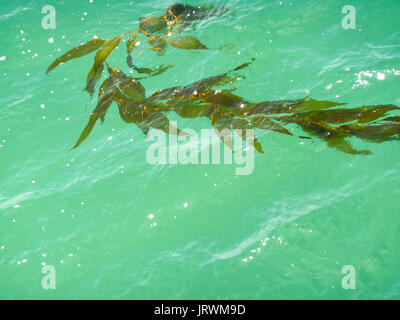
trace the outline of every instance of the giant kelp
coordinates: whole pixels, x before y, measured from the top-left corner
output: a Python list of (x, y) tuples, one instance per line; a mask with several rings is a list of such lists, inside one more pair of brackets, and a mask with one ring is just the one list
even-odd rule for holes
[[(139, 19), (139, 28), (119, 35), (111, 39), (96, 38), (79, 45), (58, 58), (50, 65), (46, 72), (47, 74), (63, 63), (89, 54), (97, 50), (94, 59), (94, 63), (88, 74), (85, 90), (91, 95), (95, 92), (95, 87), (103, 72), (105, 61), (110, 55), (120, 44), (122, 39), (127, 37), (126, 43), (127, 53), (127, 63), (129, 67), (140, 73), (154, 76), (166, 71), (169, 67), (162, 67), (155, 70), (147, 68), (140, 68), (133, 64), (131, 54), (134, 48), (139, 55), (144, 51), (152, 50), (160, 53), (164, 53), (168, 45), (181, 49), (192, 50), (203, 50), (208, 48), (196, 38), (192, 36), (186, 36), (176, 37), (176, 35), (181, 33), (188, 27), (197, 21), (207, 19), (214, 16), (222, 14), (225, 10), (214, 8), (195, 7), (187, 5), (175, 4), (169, 8), (165, 14), (158, 16)], [(148, 48), (138, 47), (145, 41), (140, 36), (146, 37), (149, 44)]]
[[(326, 142), (328, 146), (349, 154), (369, 155), (369, 150), (356, 150), (348, 139), (354, 137), (364, 140), (377, 143), (399, 139), (400, 127), (400, 116), (389, 114), (400, 109), (394, 105), (365, 106), (354, 108), (343, 108), (344, 103), (314, 100), (308, 97), (290, 100), (251, 102), (233, 93), (235, 89), (231, 86), (240, 76), (240, 71), (253, 63), (254, 59), (225, 73), (196, 81), (187, 85), (160, 89), (150, 96), (146, 96), (146, 90), (137, 78), (130, 77), (121, 70), (108, 64), (106, 60), (120, 44), (123, 38), (129, 36), (126, 42), (128, 67), (147, 77), (156, 76), (168, 70), (172, 66), (162, 66), (154, 70), (134, 65), (131, 53), (135, 50), (139, 54), (150, 49), (164, 55), (169, 45), (179, 49), (190, 50), (207, 50), (206, 46), (196, 38), (190, 35), (177, 36), (196, 22), (226, 13), (227, 9), (223, 7), (214, 8), (196, 7), (188, 5), (176, 4), (167, 9), (166, 13), (161, 16), (140, 18), (138, 29), (120, 35), (111, 39), (93, 39), (74, 48), (55, 60), (47, 70), (47, 74), (67, 61), (87, 55), (95, 51), (94, 62), (88, 74), (85, 90), (92, 96), (105, 68), (108, 76), (99, 87), (96, 107), (91, 114), (88, 123), (73, 148), (78, 147), (88, 136), (98, 121), (104, 122), (106, 114), (114, 101), (117, 105), (121, 119), (126, 122), (134, 124), (146, 135), (151, 127), (172, 134), (187, 134), (177, 128), (172, 127), (167, 114), (173, 112), (183, 118), (208, 118), (210, 122), (223, 142), (231, 148), (232, 143), (226, 132), (237, 129), (245, 141), (245, 129), (254, 129), (267, 130), (287, 135), (294, 136), (288, 129), (288, 125), (296, 125), (309, 135), (299, 137), (310, 139), (316, 137)], [(251, 143), (258, 152), (264, 152), (258, 139), (256, 137)], [(142, 36), (147, 38), (148, 47), (139, 46), (143, 41)]]

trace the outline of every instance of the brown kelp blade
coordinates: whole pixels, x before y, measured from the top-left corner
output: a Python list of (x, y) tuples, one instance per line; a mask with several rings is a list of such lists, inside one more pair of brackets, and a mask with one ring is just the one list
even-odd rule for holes
[(167, 44), (166, 39), (155, 36), (151, 36), (149, 37), (148, 38), (148, 42), (155, 51), (157, 51), (158, 55), (164, 55), (166, 52)]
[(382, 120), (385, 121), (396, 122), (400, 122), (400, 116), (391, 116), (393, 117), (388, 117)]
[(89, 119), (89, 121), (84, 129), (81, 134), (78, 140), (75, 144), (71, 150), (72, 150), (78, 147), (90, 134), (96, 123), (98, 119), (95, 115), (92, 114)]
[(123, 121), (127, 123), (136, 123), (134, 124), (140, 123), (144, 121), (144, 106), (130, 99), (125, 95), (117, 88), (117, 93), (114, 99), (118, 104), (120, 116)]
[(171, 40), (168, 40), (168, 43), (174, 47), (179, 49), (194, 50), (204, 50), (209, 49), (204, 45), (196, 38), (192, 36), (184, 36), (179, 38)]
[(170, 106), (180, 117), (185, 118), (195, 118), (206, 117), (210, 115), (212, 113), (211, 108), (201, 103), (198, 103), (185, 100), (184, 102), (179, 103), (170, 105)]
[(160, 32), (167, 31), (168, 27), (167, 21), (162, 17), (141, 17), (139, 20), (141, 30), (148, 34), (155, 34)]
[(189, 85), (185, 86), (180, 86), (164, 89), (159, 90), (145, 100), (149, 102), (153, 101), (172, 100), (178, 100), (186, 98), (190, 98), (196, 96), (201, 92), (211, 86), (212, 86), (225, 77), (226, 75), (221, 76), (212, 77), (198, 81)]
[(119, 83), (119, 87), (122, 91), (124, 93), (131, 99), (139, 103), (143, 102), (145, 98), (145, 89), (141, 84), (141, 83), (129, 77), (120, 80)]
[[(329, 136), (333, 133), (335, 129), (338, 131), (337, 129), (324, 124), (312, 122), (305, 119), (300, 118), (295, 115), (290, 116), (281, 116), (273, 117), (272, 119), (281, 123), (290, 124), (296, 124), (301, 127), (304, 131), (313, 136), (316, 136), (323, 139), (327, 136)], [(346, 135), (345, 131), (341, 130), (342, 134)], [(350, 134), (347, 135), (350, 136)]]
[(141, 83), (130, 77), (117, 68), (112, 67), (107, 63), (108, 71), (115, 84), (118, 85), (120, 90), (127, 96), (132, 100), (137, 103), (141, 103), (144, 101), (146, 92), (145, 89)]
[(127, 60), (127, 64), (130, 68), (134, 69), (137, 67), (133, 64), (133, 60), (132, 57), (128, 52)]
[(150, 127), (144, 122), (144, 109), (143, 105), (137, 103), (131, 100), (126, 96), (118, 89), (114, 100), (116, 101), (119, 109), (119, 113), (122, 120), (127, 123), (131, 123), (136, 125), (146, 136), (150, 129)]
[(196, 21), (199, 21), (209, 19), (215, 16), (219, 16), (228, 12), (228, 9), (223, 5), (216, 7), (210, 6), (212, 7), (207, 7), (193, 6), (186, 4), (187, 5), (177, 3), (168, 8), (167, 12), (170, 12), (177, 17), (182, 20), (183, 23), (190, 24)]
[(176, 128), (171, 125), (169, 119), (164, 115), (163, 111), (156, 111), (150, 110), (143, 105), (129, 98), (120, 91), (118, 89), (118, 93), (116, 99), (115, 99), (119, 107), (120, 116), (122, 120), (128, 123), (133, 123), (137, 125), (146, 135), (150, 128), (158, 129), (166, 133), (187, 134), (182, 131)]
[(163, 73), (174, 66), (171, 65), (166, 65), (168, 66), (161, 65), (156, 67), (155, 69), (138, 67), (139, 66), (134, 65), (133, 62), (132, 56), (128, 53), (127, 60), (127, 64), (129, 67), (130, 68), (141, 74), (146, 74), (150, 77), (159, 75)]
[(150, 76), (156, 76), (162, 74), (168, 70), (169, 69), (173, 67), (173, 65), (169, 65), (163, 66), (165, 65), (159, 65), (161, 66), (157, 66), (154, 70), (153, 68), (151, 75), (150, 73)]
[(331, 108), (336, 106), (343, 105), (343, 103), (334, 102), (328, 101), (320, 101), (312, 99), (308, 99), (308, 97), (302, 99), (296, 100), (289, 100), (267, 101), (262, 102), (258, 103), (247, 103), (243, 106), (234, 110), (234, 115), (239, 116), (261, 115), (268, 115), (288, 113), (288, 114), (303, 113), (307, 111), (311, 111), (323, 109), (323, 110)]
[(149, 68), (140, 68), (133, 64), (132, 56), (129, 54), (128, 53), (127, 60), (127, 65), (132, 69), (133, 69), (138, 72), (138, 73), (151, 75), (153, 72), (153, 70)]
[(168, 118), (160, 111), (155, 111), (151, 112), (147, 112), (145, 115), (145, 121), (147, 125), (153, 128), (161, 130), (166, 133), (168, 134), (170, 130), (169, 131), (170, 126), (169, 128), (170, 123)]
[(307, 112), (295, 115), (298, 117), (313, 122), (323, 123), (338, 124), (343, 124), (355, 121), (362, 124), (369, 123), (378, 119), (386, 115), (389, 111), (400, 110), (397, 106), (393, 105), (380, 105), (378, 106), (370, 106), (348, 109), (337, 109), (314, 111)]
[(103, 64), (108, 57), (119, 44), (121, 40), (122, 36), (118, 36), (108, 41), (100, 47), (94, 59), (94, 66), (98, 65)]
[(230, 118), (226, 116), (221, 112), (217, 110), (211, 114), (210, 120), (215, 132), (222, 142), (231, 149), (233, 149), (232, 136), (231, 132), (232, 122)]
[(255, 61), (255, 58), (251, 58), (253, 59), (249, 62), (243, 64), (237, 67), (230, 71), (230, 72), (234, 71), (238, 71), (248, 67), (250, 65)]
[(91, 97), (93, 96), (95, 89), (95, 87), (100, 78), (101, 78), (103, 70), (104, 70), (104, 64), (102, 64), (96, 67), (95, 69), (95, 66), (92, 66), (92, 67), (88, 74), (87, 79), (86, 87), (85, 87), (84, 91), (87, 91)]
[(63, 55), (57, 58), (48, 68), (46, 72), (46, 74), (47, 74), (61, 64), (73, 59), (75, 59), (86, 55), (96, 50), (102, 46), (105, 42), (106, 40), (98, 38), (89, 41), (74, 48)]
[(338, 106), (345, 105), (345, 103), (334, 102), (330, 101), (320, 101), (312, 99), (307, 99), (308, 98), (305, 99), (299, 103), (288, 107), (288, 111), (292, 113), (300, 113), (304, 112), (321, 110), (325, 109), (329, 109)]
[(126, 59), (127, 65), (131, 68), (136, 68), (134, 64), (133, 65), (133, 60), (131, 54), (131, 53), (133, 49), (133, 45), (134, 39), (133, 40), (130, 36), (126, 42), (127, 54), (127, 61)]
[(375, 124), (371, 125), (359, 125), (355, 124), (341, 127), (342, 128), (351, 134), (361, 139), (372, 142), (377, 142), (377, 143), (394, 140), (398, 140), (400, 137), (400, 123), (386, 123), (378, 125)]
[(94, 63), (88, 75), (87, 80), (87, 84), (85, 90), (92, 96), (94, 92), (96, 84), (100, 78), (104, 68), (104, 62), (116, 47), (117, 47), (121, 40), (121, 35), (110, 40), (103, 44), (97, 52), (94, 58)]
[(171, 134), (180, 135), (188, 135), (187, 133), (175, 127), (171, 124), (169, 120), (162, 111), (147, 111), (144, 115), (144, 120), (145, 124), (152, 128), (160, 130), (168, 134), (173, 133)]
[(99, 99), (107, 94), (112, 90), (115, 88), (114, 79), (113, 81), (112, 77), (108, 77), (107, 79), (103, 81), (103, 82), (100, 86), (98, 93), (98, 99)]
[(343, 128), (339, 127), (330, 127), (326, 125), (317, 123), (311, 122), (293, 117), (281, 117), (280, 120), (286, 121), (289, 123), (295, 123), (299, 125), (303, 130), (313, 136), (317, 136), (322, 140), (326, 142), (329, 147), (334, 148), (338, 150), (349, 154), (358, 155), (368, 155), (372, 153), (367, 150), (357, 150), (352, 147), (351, 143), (344, 139), (353, 136), (348, 131)]
[(147, 68), (143, 68), (134, 66), (133, 69), (139, 73), (142, 74), (147, 74), (149, 78), (150, 77), (156, 76), (161, 74), (165, 72), (169, 69), (173, 67), (172, 65), (166, 65), (168, 66), (160, 65), (153, 69)]
[(241, 137), (242, 140), (248, 143), (255, 149), (260, 153), (264, 153), (264, 152), (261, 145), (255, 134), (253, 140), (247, 139), (246, 134), (247, 136), (247, 131), (245, 130), (249, 130), (253, 129), (254, 131), (254, 127), (248, 120), (244, 119), (232, 119), (232, 124), (233, 128), (237, 134)]
[(98, 102), (96, 107), (91, 114), (88, 123), (84, 129), (76, 143), (72, 149), (76, 148), (89, 136), (96, 123), (100, 118), (102, 122), (104, 122), (104, 118), (108, 110), (112, 103), (115, 96), (115, 89), (113, 86), (113, 82), (110, 77), (103, 82), (101, 86), (101, 93), (99, 92)]
[(249, 119), (251, 123), (254, 127), (259, 129), (268, 130), (288, 135), (292, 135), (285, 127), (267, 117), (263, 116), (256, 116), (249, 118)]
[(98, 94), (98, 102), (102, 101), (102, 103), (98, 103), (98, 107), (95, 109), (96, 113), (100, 115), (101, 122), (104, 123), (105, 117), (106, 114), (109, 107), (106, 102), (105, 104), (103, 101), (107, 101), (110, 97), (112, 99), (115, 97), (116, 93), (116, 88), (113, 79), (110, 77), (105, 80), (104, 80), (99, 89)]
[(334, 148), (345, 153), (351, 154), (354, 155), (368, 155), (372, 154), (372, 152), (368, 150), (358, 150), (354, 149), (350, 142), (346, 141), (344, 136), (337, 135), (333, 135), (329, 137), (327, 137), (324, 139), (329, 147)]
[(211, 104), (218, 105), (221, 110), (225, 112), (229, 112), (241, 105), (247, 104), (247, 102), (243, 100), (243, 98), (239, 96), (232, 94), (230, 90), (207, 90), (199, 94), (199, 98), (203, 101)]
[(266, 101), (258, 103), (245, 103), (241, 105), (231, 112), (236, 116), (241, 117), (245, 117), (253, 115), (269, 115), (287, 113), (291, 113), (291, 110), (297, 105), (304, 101), (303, 99), (301, 100), (286, 100), (270, 101)]
[(199, 80), (188, 85), (184, 86), (180, 86), (159, 90), (146, 100), (147, 101), (173, 100), (177, 99), (186, 98), (199, 98), (198, 94), (202, 93), (204, 91), (219, 85), (223, 85), (233, 81), (232, 77), (229, 74), (239, 68), (241, 69), (246, 67), (251, 64), (254, 60), (253, 58), (252, 62), (244, 64), (242, 68), (239, 67), (230, 71), (229, 72)]

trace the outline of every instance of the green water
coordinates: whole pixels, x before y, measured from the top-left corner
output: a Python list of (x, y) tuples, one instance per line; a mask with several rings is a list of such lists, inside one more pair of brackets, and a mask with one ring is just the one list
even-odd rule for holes
[[(69, 152), (96, 104), (82, 91), (93, 57), (68, 62), (46, 77), (45, 70), (55, 57), (95, 35), (108, 38), (136, 28), (138, 17), (162, 14), (173, 1), (50, 1), (57, 11), (55, 31), (41, 29), (42, 8), (49, 1), (22, 1), (0, 0), (0, 264), (0, 299), (105, 299), (393, 299), (400, 298), (400, 162), (400, 142), (375, 144), (354, 140), (355, 147), (372, 150), (373, 156), (353, 156), (331, 149), (318, 140), (311, 141), (269, 132), (257, 132), (266, 154), (256, 154), (254, 172), (248, 176), (235, 176), (234, 165), (149, 165), (145, 156), (149, 144), (139, 129), (122, 122), (114, 105), (103, 126), (98, 125), (87, 141), (75, 151)], [(251, 101), (303, 98), (308, 95), (316, 99), (348, 102), (350, 107), (381, 104), (400, 104), (400, 2), (396, 0), (374, 1), (351, 1), (357, 10), (356, 30), (343, 30), (341, 8), (350, 1), (300, 1), (235, 0), (231, 1), (194, 1), (190, 4), (225, 4), (235, 13), (204, 22), (196, 27), (196, 35), (210, 50), (195, 53), (171, 48), (163, 58), (150, 51), (134, 58), (137, 64), (146, 68), (168, 63), (175, 66), (162, 75), (142, 81), (149, 95), (159, 89), (184, 84), (229, 70), (255, 57), (255, 63), (241, 72), (246, 77), (236, 84), (238, 94)], [(46, 264), (56, 268), (56, 290), (42, 289), (42, 267)], [(342, 289), (342, 267), (352, 264), (356, 271), (356, 290)], [(198, 130), (211, 127), (207, 119), (179, 120), (180, 127)], [(125, 49), (122, 45), (108, 60), (128, 73), (125, 63)]]

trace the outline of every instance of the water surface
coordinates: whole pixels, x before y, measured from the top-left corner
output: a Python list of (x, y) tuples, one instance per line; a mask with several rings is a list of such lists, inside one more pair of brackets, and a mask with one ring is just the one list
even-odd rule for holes
[[(354, 140), (355, 147), (372, 150), (373, 156), (353, 156), (330, 149), (320, 141), (302, 140), (272, 132), (257, 132), (265, 151), (264, 155), (256, 154), (254, 174), (236, 177), (234, 165), (180, 165), (152, 166), (145, 161), (148, 144), (140, 130), (121, 121), (114, 105), (104, 124), (97, 126), (88, 140), (75, 151), (70, 151), (95, 105), (82, 90), (93, 57), (87, 57), (64, 64), (47, 77), (44, 72), (54, 58), (93, 36), (108, 38), (136, 28), (138, 17), (161, 14), (174, 1), (78, 1), (51, 1), (57, 11), (57, 29), (43, 31), (41, 9), (48, 1), (1, 1), (0, 12), (0, 287), (1, 299), (279, 299), (369, 299), (400, 298), (400, 231), (399, 142), (375, 144)], [(351, 1), (358, 11), (356, 30), (344, 30), (341, 25), (343, 1), (295, 1), (236, 0), (232, 1), (194, 1), (190, 4), (213, 5), (226, 4), (234, 13), (198, 24), (194, 34), (211, 50), (199, 52), (182, 51), (172, 48), (162, 58), (151, 52), (133, 58), (139, 66), (152, 67), (162, 64), (173, 64), (174, 68), (157, 77), (144, 80), (148, 95), (161, 88), (184, 84), (229, 70), (255, 57), (257, 62), (241, 72), (245, 78), (236, 84), (238, 94), (251, 101), (303, 98), (308, 95), (316, 99), (348, 102), (350, 107), (380, 104), (400, 104), (400, 2), (395, 0), (375, 1)], [(357, 272), (357, 290), (343, 290), (341, 269), (347, 265), (353, 265)], [(57, 289), (45, 291), (42, 287), (42, 267), (46, 264), (56, 267)], [(122, 45), (108, 61), (128, 72), (125, 62), (125, 49)], [(180, 126), (199, 130), (210, 126), (205, 119), (180, 120)]]

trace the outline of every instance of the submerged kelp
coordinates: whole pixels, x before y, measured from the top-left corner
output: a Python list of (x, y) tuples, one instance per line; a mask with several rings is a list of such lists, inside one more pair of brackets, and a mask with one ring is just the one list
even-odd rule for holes
[[(226, 13), (227, 9), (223, 7), (216, 8), (196, 7), (188, 5), (176, 4), (167, 9), (164, 15), (139, 19), (139, 28), (110, 39), (94, 39), (78, 46), (55, 60), (47, 70), (47, 74), (66, 61), (84, 56), (97, 50), (94, 59), (94, 63), (88, 74), (85, 90), (92, 96), (97, 83), (102, 77), (105, 68), (109, 76), (102, 83), (98, 91), (97, 105), (91, 114), (89, 121), (73, 148), (77, 147), (87, 138), (99, 119), (103, 123), (107, 112), (114, 101), (118, 107), (120, 116), (123, 121), (134, 124), (146, 135), (152, 127), (169, 134), (187, 134), (177, 128), (172, 127), (166, 115), (171, 111), (183, 118), (208, 118), (221, 140), (228, 146), (232, 147), (231, 135), (226, 133), (234, 130), (245, 140), (245, 129), (269, 130), (291, 136), (295, 135), (288, 129), (288, 125), (296, 125), (310, 136), (299, 136), (308, 140), (316, 137), (326, 142), (328, 146), (349, 154), (369, 155), (369, 150), (356, 150), (348, 139), (354, 137), (376, 143), (400, 139), (400, 116), (389, 114), (400, 109), (394, 105), (365, 106), (356, 108), (343, 108), (344, 103), (316, 100), (306, 97), (295, 100), (268, 101), (253, 103), (233, 93), (236, 88), (226, 88), (240, 78), (238, 72), (253, 63), (255, 59), (223, 74), (199, 80), (191, 84), (158, 90), (150, 96), (146, 96), (146, 90), (137, 78), (129, 77), (119, 69), (109, 65), (106, 60), (125, 36), (129, 36), (126, 42), (128, 66), (138, 73), (154, 77), (168, 70), (172, 66), (161, 66), (157, 69), (141, 68), (133, 64), (132, 53), (134, 49), (140, 54), (144, 51), (152, 50), (164, 55), (169, 44), (176, 48), (190, 50), (208, 50), (197, 38), (187, 35), (175, 38), (193, 23)], [(249, 142), (260, 153), (264, 152), (258, 139)], [(145, 36), (149, 45), (146, 49), (141, 46), (143, 40), (138, 36)]]
[[(153, 50), (163, 54), (169, 44), (177, 48), (191, 50), (203, 50), (208, 48), (193, 36), (174, 37), (196, 21), (207, 19), (225, 12), (225, 10), (213, 8), (194, 7), (187, 5), (175, 4), (169, 8), (165, 14), (156, 17), (140, 18), (140, 24), (138, 29), (124, 33), (111, 39), (106, 39), (96, 38), (80, 45), (74, 48), (55, 60), (49, 67), (46, 72), (47, 74), (63, 63), (89, 54), (97, 50), (96, 54), (94, 58), (94, 63), (88, 74), (85, 90), (92, 96), (95, 90), (95, 87), (103, 72), (105, 61), (110, 55), (119, 45), (124, 37), (129, 36), (126, 42), (128, 55), (127, 62), (128, 66), (138, 72), (154, 76), (166, 71), (169, 67), (163, 67), (153, 70), (146, 68), (140, 68), (134, 65), (132, 61), (131, 53), (135, 48), (140, 55), (143, 51)], [(146, 48), (138, 48), (144, 39), (138, 39), (139, 35), (145, 35), (150, 46)]]

